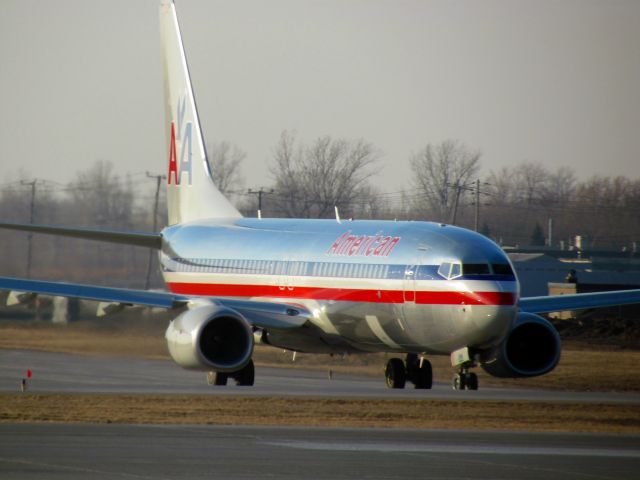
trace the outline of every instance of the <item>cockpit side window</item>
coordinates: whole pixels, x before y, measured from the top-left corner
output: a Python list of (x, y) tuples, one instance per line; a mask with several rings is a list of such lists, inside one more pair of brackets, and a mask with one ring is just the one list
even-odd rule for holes
[(452, 266), (449, 278), (452, 279), (458, 277), (462, 275), (461, 268), (461, 264), (459, 263), (452, 263)]
[(449, 278), (449, 275), (451, 267), (451, 263), (449, 262), (443, 262), (440, 266), (438, 270), (438, 274), (443, 277), (447, 279)]
[(481, 263), (472, 263), (474, 264), (464, 263), (463, 266), (463, 271), (464, 275), (490, 275), (489, 264)]
[(461, 264), (457, 262), (443, 262), (440, 266), (438, 270), (438, 274), (443, 277), (447, 279), (452, 279), (461, 276), (462, 273)]

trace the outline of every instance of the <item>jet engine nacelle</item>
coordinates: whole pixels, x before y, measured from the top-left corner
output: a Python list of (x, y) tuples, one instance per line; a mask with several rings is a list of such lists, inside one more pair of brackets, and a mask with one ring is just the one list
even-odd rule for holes
[(231, 309), (213, 305), (203, 305), (184, 312), (169, 324), (165, 335), (170, 355), (177, 364), (186, 369), (225, 372), (233, 372), (242, 369), (250, 360), (253, 352), (254, 340), (252, 328), (248, 321), (239, 313)]
[(559, 335), (551, 323), (539, 316), (529, 313), (519, 313), (517, 318), (504, 341), (492, 351), (481, 357), (481, 366), (485, 371), (494, 376), (504, 378), (527, 377), (542, 375), (554, 369), (560, 359), (561, 343)]

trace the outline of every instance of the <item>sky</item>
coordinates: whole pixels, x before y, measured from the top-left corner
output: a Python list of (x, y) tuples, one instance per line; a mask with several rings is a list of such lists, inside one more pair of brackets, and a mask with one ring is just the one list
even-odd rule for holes
[[(596, 175), (640, 176), (640, 1), (395, 0), (177, 0), (177, 10), (206, 142), (230, 141), (248, 154), (243, 167), (247, 188), (270, 184), (267, 162), (283, 130), (295, 131), (301, 141), (310, 142), (321, 135), (370, 141), (380, 150), (375, 183), (388, 192), (410, 186), (409, 157), (427, 144), (455, 138), (482, 154), (483, 172), (526, 161), (537, 162), (552, 170), (562, 166), (572, 166), (580, 179)], [(0, 183), (18, 177), (20, 170), (30, 176), (64, 183), (99, 159), (112, 161), (118, 172), (166, 173), (166, 148), (157, 0), (112, 0), (105, 2), (82, 0), (1, 0), (0, 11)]]

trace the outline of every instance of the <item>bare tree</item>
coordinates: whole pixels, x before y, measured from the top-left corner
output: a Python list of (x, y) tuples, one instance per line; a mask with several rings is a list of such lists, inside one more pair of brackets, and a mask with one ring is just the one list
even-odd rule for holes
[(566, 204), (572, 199), (575, 192), (576, 184), (577, 180), (573, 169), (569, 167), (559, 167), (554, 174), (548, 174), (546, 184), (542, 196), (545, 203)]
[(491, 203), (494, 205), (508, 205), (516, 202), (518, 198), (517, 188), (515, 179), (516, 174), (513, 168), (509, 167), (503, 167), (496, 171), (492, 170), (487, 178), (486, 182), (488, 186), (487, 188), (491, 196)]
[[(63, 210), (66, 218), (63, 223), (76, 225), (115, 228), (122, 230), (133, 230), (136, 226), (134, 222), (136, 217), (135, 192), (130, 176), (123, 178), (115, 172), (114, 165), (110, 161), (98, 160), (91, 167), (77, 173), (76, 180), (69, 183), (67, 200)], [(142, 256), (134, 247), (97, 243), (63, 238), (59, 248), (72, 249), (75, 255), (82, 259), (82, 266), (103, 283), (108, 280), (110, 276), (131, 279), (135, 278), (135, 269), (142, 259), (146, 260), (147, 252), (143, 250)]]
[(631, 180), (625, 177), (603, 177), (595, 176), (577, 185), (575, 196), (576, 201), (572, 207), (572, 217), (576, 224), (574, 233), (580, 233), (589, 237), (592, 246), (614, 243), (626, 243), (630, 240), (635, 241), (640, 230), (640, 218), (637, 213), (638, 197), (640, 182)]
[(525, 162), (516, 167), (515, 172), (515, 177), (516, 189), (520, 196), (520, 201), (530, 207), (533, 203), (542, 199), (544, 194), (547, 189), (547, 182), (549, 178), (549, 173), (540, 163)]
[(428, 144), (410, 159), (414, 185), (424, 196), (429, 212), (433, 220), (442, 221), (448, 221), (451, 217), (462, 187), (470, 182), (476, 175), (479, 169), (481, 153), (477, 151), (471, 151), (463, 144), (456, 140), (446, 140), (438, 144)]
[(76, 180), (69, 184), (69, 191), (73, 201), (75, 224), (80, 219), (83, 223), (104, 226), (116, 226), (120, 228), (131, 228), (134, 202), (134, 193), (133, 186), (129, 179), (123, 179), (115, 173), (113, 165), (110, 161), (98, 160), (88, 169), (78, 172)]
[(214, 182), (221, 193), (227, 195), (236, 192), (244, 187), (244, 179), (241, 172), (241, 165), (246, 157), (246, 152), (226, 141), (208, 145), (208, 157), (212, 172)]
[(275, 200), (281, 213), (287, 217), (326, 218), (332, 216), (336, 205), (346, 215), (356, 215), (360, 213), (358, 205), (371, 203), (364, 198), (372, 195), (369, 180), (373, 173), (371, 168), (378, 156), (373, 145), (362, 140), (333, 139), (329, 136), (320, 137), (309, 146), (297, 145), (295, 134), (284, 131), (273, 153), (273, 162), (270, 166), (270, 170), (275, 180)]

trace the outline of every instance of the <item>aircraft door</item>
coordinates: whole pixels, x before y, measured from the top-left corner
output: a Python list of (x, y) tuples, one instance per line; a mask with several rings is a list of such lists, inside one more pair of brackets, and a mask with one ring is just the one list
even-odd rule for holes
[(417, 299), (416, 289), (417, 291), (417, 282), (420, 267), (423, 263), (424, 254), (420, 248), (414, 257), (411, 264), (406, 265), (403, 278), (403, 297), (404, 303), (401, 309), (404, 322), (407, 322), (404, 327), (408, 332), (409, 327), (409, 323), (419, 316), (418, 307), (416, 303)]
[[(413, 262), (405, 267), (403, 282), (403, 297), (406, 308), (407, 306), (411, 310), (415, 307), (416, 299), (417, 281), (420, 269), (424, 262), (426, 247), (420, 246), (418, 250), (413, 258)], [(405, 307), (405, 313), (409, 312)]]

